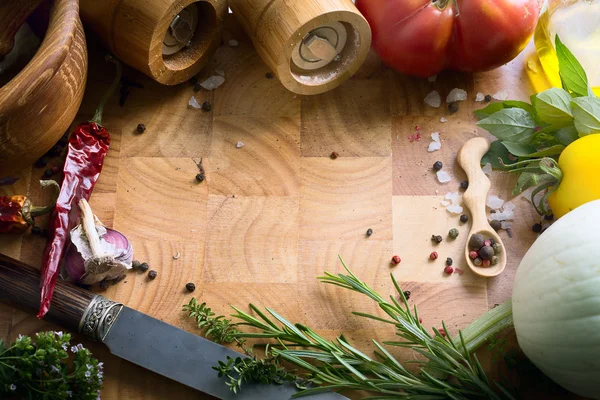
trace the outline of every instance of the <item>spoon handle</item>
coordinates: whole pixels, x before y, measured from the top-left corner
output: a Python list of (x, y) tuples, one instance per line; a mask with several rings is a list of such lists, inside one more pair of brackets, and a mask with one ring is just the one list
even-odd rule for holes
[(465, 143), (460, 150), (457, 157), (457, 161), (466, 173), (468, 178), (469, 186), (463, 196), (463, 201), (470, 211), (472, 216), (472, 221), (473, 227), (478, 227), (482, 228), (487, 226), (486, 209), (486, 199), (491, 186), (489, 179), (483, 172), (481, 166), (481, 159), (490, 148), (490, 144), (488, 140), (482, 137), (476, 137)]

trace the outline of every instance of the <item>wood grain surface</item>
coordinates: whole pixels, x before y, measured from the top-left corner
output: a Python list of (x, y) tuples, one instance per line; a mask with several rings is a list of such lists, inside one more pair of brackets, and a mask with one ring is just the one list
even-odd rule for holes
[[(216, 68), (225, 71), (225, 84), (213, 92), (194, 92), (190, 84), (164, 87), (129, 69), (125, 75), (144, 84), (144, 89), (133, 88), (123, 108), (114, 99), (105, 111), (105, 124), (112, 133), (112, 147), (90, 203), (100, 220), (130, 237), (138, 260), (147, 261), (159, 274), (152, 282), (144, 274), (133, 272), (102, 295), (193, 332), (198, 332), (180, 309), (192, 296), (184, 290), (186, 282), (196, 283), (195, 296), (209, 304), (217, 313), (230, 314), (229, 303), (245, 308), (248, 303), (271, 307), (291, 320), (306, 324), (331, 337), (342, 332), (361, 350), (371, 351), (370, 339), (393, 340), (394, 328), (350, 315), (351, 310), (380, 313), (372, 302), (341, 288), (319, 284), (316, 279), (323, 271), (342, 272), (339, 254), (361, 279), (385, 295), (394, 293), (389, 274), (393, 273), (405, 289), (412, 292), (410, 303), (418, 306), (425, 325), (439, 328), (443, 319), (454, 333), (487, 310), (509, 298), (517, 264), (536, 237), (530, 227), (539, 220), (531, 204), (520, 198), (512, 200), (517, 205), (512, 237), (501, 231), (509, 260), (503, 275), (487, 280), (470, 272), (462, 255), (470, 224), (462, 224), (439, 204), (447, 192), (457, 191), (466, 174), (455, 163), (457, 151), (467, 139), (486, 133), (476, 127), (472, 111), (484, 105), (473, 100), (477, 92), (492, 93), (508, 88), (512, 99), (527, 100), (533, 90), (526, 74), (526, 59), (532, 48), (499, 70), (475, 74), (441, 73), (435, 82), (402, 76), (383, 66), (372, 53), (356, 76), (334, 91), (311, 97), (299, 96), (285, 90), (277, 80), (264, 77), (268, 71), (238, 24), (228, 19), (223, 43), (235, 37), (240, 47), (221, 46), (200, 79), (214, 74)], [(106, 365), (104, 399), (199, 399), (203, 395), (112, 356), (96, 344), (85, 342)], [(89, 82), (77, 122), (90, 118), (104, 88), (112, 78), (112, 69), (104, 67), (102, 50), (91, 39)], [(7, 339), (52, 327), (29, 315), (0, 304), (0, 337)], [(35, 265), (40, 263), (44, 239), (29, 235), (0, 238), (0, 251)], [(435, 88), (444, 98), (453, 87), (465, 88), (469, 95), (456, 114), (426, 106), (422, 99)], [(44, 200), (36, 182), (44, 170), (26, 167), (15, 185), (0, 187), (0, 194), (27, 193), (39, 204)], [(507, 173), (493, 172), (490, 192), (509, 201), (515, 179)], [(453, 178), (448, 184), (438, 184), (430, 166), (439, 159)], [(452, 226), (460, 229), (459, 239), (433, 246), (429, 237), (435, 233), (445, 237)], [(439, 130), (443, 149), (428, 154), (429, 133)], [(210, 112), (187, 108), (191, 96), (213, 104)], [(451, 257), (464, 274), (443, 274), (445, 257)], [(195, 181), (200, 160), (208, 177), (202, 184)], [(487, 369), (498, 371), (487, 351), (482, 353)], [(423, 138), (412, 143), (408, 138), (419, 124)], [(396, 253), (402, 258), (402, 264), (391, 268), (389, 259)], [(433, 250), (441, 255), (436, 262), (427, 260)], [(148, 127), (142, 135), (135, 131), (139, 122)], [(404, 360), (415, 357), (409, 352), (398, 352)], [(333, 150), (340, 156), (334, 160), (328, 157)], [(373, 236), (364, 235), (371, 227)]]

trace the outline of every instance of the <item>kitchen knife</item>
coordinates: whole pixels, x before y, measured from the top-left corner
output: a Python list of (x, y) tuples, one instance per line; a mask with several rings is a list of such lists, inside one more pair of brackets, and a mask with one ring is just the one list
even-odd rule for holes
[[(231, 392), (222, 378), (218, 378), (217, 373), (212, 367), (228, 357), (237, 357), (241, 354), (203, 338), (180, 329), (91, 292), (59, 280), (56, 285), (50, 310), (45, 319), (73, 331), (79, 332), (106, 345), (112, 354), (159, 374), (218, 398), (228, 400), (260, 399), (265, 400), (288, 400), (297, 390), (294, 385), (271, 385), (247, 383), (237, 395)], [(34, 313), (39, 309), (39, 273), (36, 269), (4, 255), (0, 254), (0, 301)], [(317, 400), (341, 400), (347, 398), (336, 393), (329, 392), (302, 398)]]

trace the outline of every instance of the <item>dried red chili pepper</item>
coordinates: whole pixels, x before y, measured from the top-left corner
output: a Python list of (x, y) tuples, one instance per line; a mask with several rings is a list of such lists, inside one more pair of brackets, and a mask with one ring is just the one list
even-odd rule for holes
[(109, 148), (110, 142), (110, 134), (101, 124), (103, 108), (105, 103), (118, 86), (121, 76), (121, 64), (112, 57), (107, 57), (107, 61), (115, 63), (117, 67), (117, 76), (103, 98), (92, 120), (78, 125), (70, 135), (67, 147), (67, 153), (63, 171), (63, 181), (55, 209), (50, 218), (49, 227), (50, 236), (45, 249), (41, 272), (41, 300), (38, 318), (43, 318), (48, 311), (59, 270), (59, 266), (70, 238), (70, 230), (77, 224), (78, 216), (78, 202), (82, 199), (88, 200), (100, 174), (105, 156)]
[(4, 196), (0, 197), (0, 233), (16, 234), (25, 232), (30, 226), (34, 225), (34, 218), (48, 213), (54, 208), (60, 189), (59, 185), (54, 180), (41, 180), (40, 185), (44, 188), (50, 186), (55, 187), (55, 193), (50, 204), (46, 206), (33, 206), (30, 201), (26, 196), (22, 195)]

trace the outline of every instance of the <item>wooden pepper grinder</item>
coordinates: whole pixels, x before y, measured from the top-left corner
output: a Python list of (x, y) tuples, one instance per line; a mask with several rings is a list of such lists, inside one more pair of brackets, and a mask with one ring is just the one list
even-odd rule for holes
[(187, 80), (197, 73), (206, 65), (221, 42), (221, 35), (223, 23), (227, 10), (226, 0), (81, 0), (80, 4), (82, 21), (97, 33), (108, 48), (120, 59), (160, 83), (170, 85), (177, 84)]
[(293, 92), (306, 95), (322, 93), (337, 87), (356, 72), (367, 56), (371, 42), (371, 32), (368, 23), (350, 0), (230, 0), (229, 4), (235, 15), (251, 38), (258, 53), (266, 64), (272, 69), (284, 86)]

